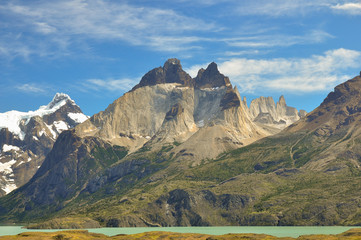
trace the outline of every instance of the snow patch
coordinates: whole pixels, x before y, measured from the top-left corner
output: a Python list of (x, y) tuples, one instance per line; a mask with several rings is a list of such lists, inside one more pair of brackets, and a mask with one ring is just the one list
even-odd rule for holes
[(13, 171), (11, 167), (13, 165), (16, 163), (16, 160), (12, 159), (13, 160), (3, 163), (0, 162), (0, 172), (6, 174), (11, 174)]
[(11, 167), (16, 163), (16, 160), (12, 159), (11, 161), (3, 163), (0, 162), (0, 173), (2, 173), (3, 177), (3, 178), (6, 182), (6, 185), (1, 187), (1, 188), (7, 195), (9, 193), (18, 187), (14, 184), (14, 179), (10, 178), (13, 177), (14, 177), (13, 171)]
[(201, 127), (199, 128), (204, 127), (204, 120), (199, 120), (201, 121), (198, 121), (196, 125), (198, 126), (196, 127)]
[(52, 128), (52, 126), (50, 126), (46, 124), (45, 124), (51, 133), (53, 137), (54, 141), (55, 140), (57, 136), (57, 132), (56, 134), (55, 132)]
[(45, 134), (46, 136), (46, 132), (42, 129), (39, 133), (39, 135), (40, 137)]
[(82, 113), (68, 113), (69, 118), (70, 118), (76, 122), (77, 123), (81, 123), (87, 120), (89, 117), (85, 115)]
[(203, 88), (200, 90), (207, 91), (212, 91), (221, 89), (225, 89), (225, 87), (223, 86), (219, 87), (215, 87), (209, 88)]
[[(33, 136), (33, 139), (37, 141), (39, 141), (39, 139), (35, 136)], [(39, 134), (40, 136), (40, 131)]]
[(32, 160), (31, 156), (30, 158), (29, 156), (27, 160), (28, 162)]
[(159, 87), (160, 87), (165, 90), (168, 91), (170, 91), (179, 86), (181, 86), (181, 84), (177, 83), (166, 83), (162, 84), (158, 84), (154, 86)]
[(149, 136), (144, 137), (148, 140), (152, 138)]
[(69, 128), (69, 126), (63, 121), (55, 121), (53, 124), (55, 127), (58, 133), (60, 133), (65, 130), (68, 130)]
[(12, 180), (9, 180), (9, 182), (6, 186), (2, 187), (2, 189), (5, 193), (6, 194), (10, 193), (11, 192), (17, 188), (16, 184), (13, 183), (14, 180), (10, 179)]
[(2, 150), (4, 152), (8, 152), (12, 150), (17, 151), (21, 150), (20, 149), (19, 147), (10, 145), (4, 144)]

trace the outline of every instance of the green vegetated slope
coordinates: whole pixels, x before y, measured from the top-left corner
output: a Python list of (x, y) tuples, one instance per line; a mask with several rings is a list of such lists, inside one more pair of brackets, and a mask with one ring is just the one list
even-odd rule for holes
[[(53, 212), (52, 217), (90, 217), (104, 226), (173, 226), (190, 225), (194, 226), (207, 225), (359, 225), (361, 220), (360, 209), (361, 200), (359, 194), (361, 186), (359, 170), (343, 158), (338, 158), (325, 169), (307, 169), (307, 163), (318, 161), (317, 157), (327, 153), (327, 147), (338, 141), (333, 136), (322, 143), (323, 151), (318, 149), (315, 142), (315, 132), (298, 133), (284, 134), (264, 139), (252, 145), (223, 154), (217, 158), (195, 167), (188, 167), (185, 171), (178, 163), (166, 158), (168, 147), (157, 153), (140, 152), (144, 162), (138, 165), (140, 172), (146, 173), (142, 176), (137, 176), (138, 173), (131, 172), (123, 177), (109, 180), (93, 192), (85, 190), (63, 208)], [(360, 148), (356, 142), (345, 154), (358, 154), (354, 149)], [(351, 138), (341, 143), (347, 145), (358, 140)], [(310, 156), (308, 161), (301, 160), (306, 156)], [(28, 211), (29, 216), (33, 217), (33, 211)]]
[[(196, 226), (205, 225), (360, 225), (360, 199), (359, 194), (361, 186), (359, 170), (342, 158), (337, 158), (327, 170), (307, 169), (305, 164), (318, 160), (313, 158), (301, 165), (297, 161), (303, 157), (291, 157), (292, 148), (298, 150), (296, 142), (303, 138), (309, 145), (303, 143), (302, 151), (304, 156), (313, 156), (318, 157), (322, 153), (311, 148), (312, 140), (310, 134), (296, 134), (267, 138), (247, 147), (226, 153), (208, 163), (182, 171), (177, 171), (177, 165), (172, 163), (166, 168), (135, 182), (133, 187), (126, 191), (106, 195), (107, 186), (99, 192), (90, 204), (87, 197), (85, 206), (79, 208), (77, 204), (64, 210), (63, 214), (85, 215), (97, 220), (107, 226), (168, 226), (191, 225)], [(118, 188), (118, 183), (113, 183), (107, 187)], [(341, 169), (334, 170), (334, 165)], [(349, 150), (348, 154), (355, 153)]]
[(29, 183), (12, 193), (0, 199), (0, 221), (27, 222), (35, 222), (53, 218), (74, 218), (85, 217), (95, 220), (103, 226), (183, 226), (232, 225), (361, 225), (361, 177), (360, 173), (361, 153), (361, 100), (361, 78), (357, 77), (336, 87), (319, 107), (302, 119), (279, 134), (265, 138), (245, 147), (223, 153), (214, 159), (205, 159), (196, 165), (185, 162), (172, 153), (172, 149), (180, 146), (177, 142), (166, 144), (160, 149), (155, 150), (147, 145), (136, 152), (126, 156), (126, 150), (93, 137), (79, 138), (70, 131), (62, 134), (63, 145), (59, 139), (42, 167)]

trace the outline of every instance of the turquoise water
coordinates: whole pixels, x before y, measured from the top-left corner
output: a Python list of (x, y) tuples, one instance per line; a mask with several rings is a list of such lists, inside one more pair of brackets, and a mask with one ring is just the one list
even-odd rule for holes
[[(310, 226), (312, 227), (272, 227), (274, 226), (267, 227), (245, 226), (226, 226), (224, 227), (173, 227), (151, 228), (107, 228), (89, 229), (88, 228), (89, 232), (100, 233), (110, 236), (113, 236), (119, 234), (132, 234), (145, 232), (152, 231), (163, 231), (185, 233), (198, 233), (216, 235), (221, 235), (231, 233), (250, 233), (265, 234), (272, 235), (278, 237), (297, 237), (301, 235), (318, 234), (338, 234), (346, 231), (355, 227), (334, 226), (316, 227)], [(22, 229), (21, 226), (0, 226), (0, 236), (10, 235), (14, 235), (18, 234), (22, 232), (32, 232), (36, 231), (49, 232), (60, 231), (58, 230), (36, 230)]]

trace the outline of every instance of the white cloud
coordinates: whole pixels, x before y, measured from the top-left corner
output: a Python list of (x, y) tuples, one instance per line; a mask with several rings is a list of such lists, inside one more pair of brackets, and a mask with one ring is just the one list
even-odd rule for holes
[(89, 79), (85, 81), (82, 85), (87, 89), (89, 89), (97, 91), (107, 90), (108, 91), (127, 91), (131, 89), (137, 82), (137, 80), (129, 79), (130, 78), (126, 78), (122, 79), (109, 79), (105, 80), (101, 79)]
[(361, 59), (361, 52), (357, 51), (340, 48), (341, 49), (331, 50), (326, 52), (322, 55), (314, 55), (308, 58), (290, 58), (258, 59), (236, 58), (224, 62), (219, 64), (219, 68), (222, 73), (230, 77), (231, 81), (239, 86), (240, 91), (251, 93), (267, 90), (272, 90), (294, 92), (308, 92), (330, 90), (337, 84), (346, 80), (350, 77), (345, 75), (344, 71), (351, 68), (357, 68)]
[(205, 64), (200, 64), (194, 65), (188, 68), (184, 68), (185, 73), (186, 72), (193, 78), (197, 76), (198, 72), (201, 68), (206, 69), (209, 64), (210, 63), (203, 63)]
[(358, 3), (349, 3), (339, 4), (332, 6), (330, 7), (335, 10), (340, 11), (353, 15), (361, 15), (361, 4), (360, 2)]
[(35, 84), (21, 84), (23, 85), (19, 85), (15, 86), (15, 88), (23, 92), (30, 93), (45, 93), (46, 91), (47, 90), (43, 87), (38, 86)]

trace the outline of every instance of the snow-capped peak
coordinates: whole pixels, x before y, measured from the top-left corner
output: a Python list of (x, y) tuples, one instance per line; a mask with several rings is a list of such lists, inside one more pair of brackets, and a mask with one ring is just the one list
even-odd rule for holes
[(70, 96), (64, 93), (56, 93), (56, 94), (53, 99), (46, 107), (46, 109), (51, 109), (55, 108), (58, 109), (62, 106), (66, 104), (67, 101), (70, 101), (74, 106), (75, 104), (75, 103), (70, 97)]
[(0, 113), (0, 129), (4, 128), (8, 128), (9, 131), (18, 136), (22, 141), (26, 134), (21, 130), (20, 125), (21, 121), (25, 121), (25, 125), (27, 125), (31, 118), (37, 116), (43, 117), (43, 116), (51, 114), (55, 112), (63, 106), (69, 101), (75, 106), (75, 102), (66, 94), (62, 93), (57, 93), (49, 104), (45, 106), (41, 106), (38, 110), (26, 112), (21, 112), (13, 110), (4, 113)]

